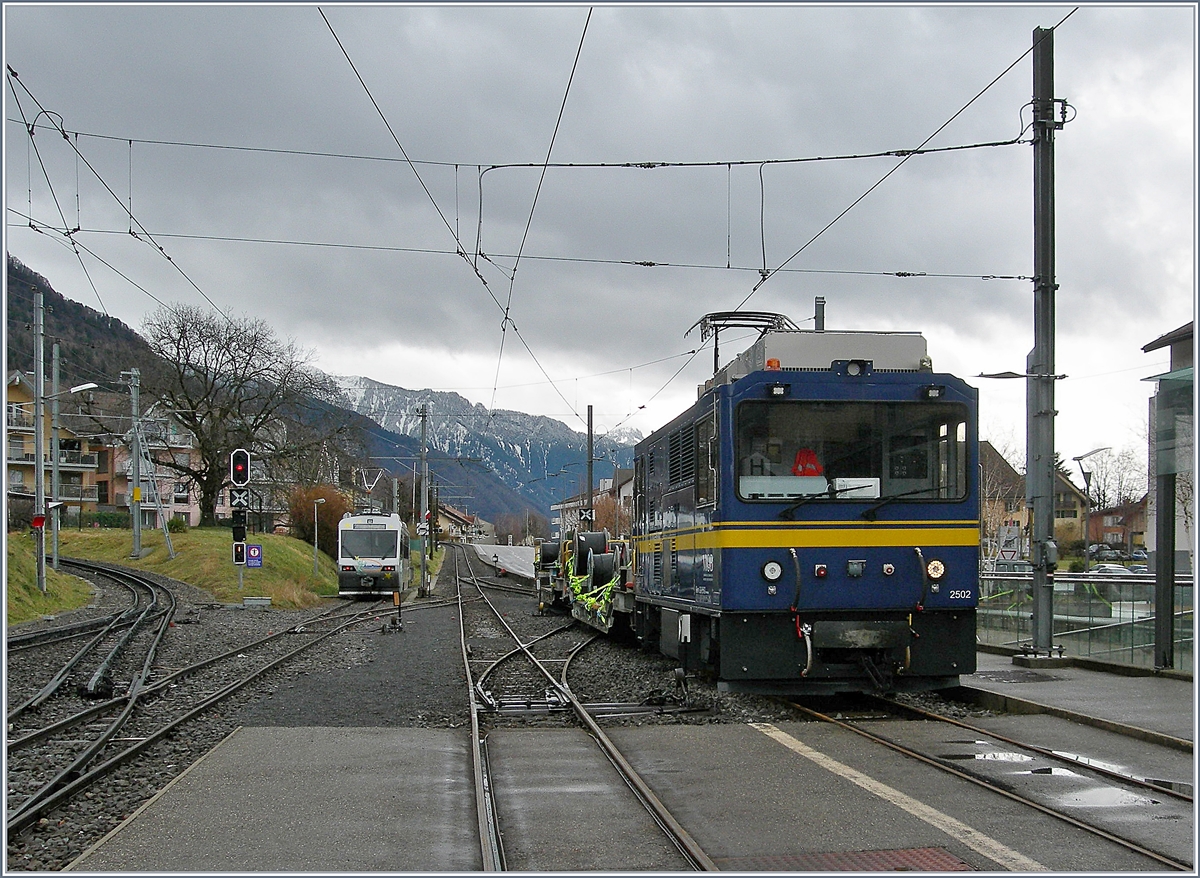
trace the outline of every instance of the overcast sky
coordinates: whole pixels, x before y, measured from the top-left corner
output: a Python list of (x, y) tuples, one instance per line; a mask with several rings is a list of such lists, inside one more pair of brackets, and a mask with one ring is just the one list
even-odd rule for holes
[[(1058, 450), (1066, 459), (1100, 446), (1144, 446), (1148, 376), (1166, 369), (1166, 352), (1142, 353), (1142, 346), (1193, 318), (1195, 303), (1196, 18), (1194, 5), (1056, 6), (598, 6), (498, 6), (4, 5), (5, 18), (6, 104), (6, 248), (65, 294), (139, 328), (158, 300), (206, 305), (264, 320), (312, 352), (317, 367), (409, 388), (455, 391), (485, 406), (548, 414), (579, 430), (590, 403), (600, 432), (622, 425), (650, 432), (687, 406), (712, 370), (712, 350), (686, 331), (706, 312), (742, 308), (783, 313), (810, 328), (815, 296), (827, 298), (827, 329), (921, 330), (937, 370), (958, 374), (980, 388), (982, 434), (1000, 446), (1024, 449), (1024, 382), (974, 379), (980, 372), (1022, 371), (1032, 341), (1032, 148), (1026, 142), (913, 156), (780, 161), (1029, 140), (1032, 29), (1055, 26), (1056, 94), (1071, 106), (1057, 141), (1057, 364)], [(702, 163), (684, 167), (540, 168), (551, 163)], [(753, 339), (721, 336), (723, 363)], [(80, 227), (73, 253), (62, 229)], [(37, 118), (32, 147), (24, 125)]]

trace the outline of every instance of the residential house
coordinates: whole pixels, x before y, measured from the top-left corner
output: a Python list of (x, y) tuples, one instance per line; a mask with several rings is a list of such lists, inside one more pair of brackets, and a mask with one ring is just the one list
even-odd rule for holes
[(552, 513), (557, 513), (558, 535), (576, 531), (589, 531), (606, 529), (614, 536), (628, 535), (632, 528), (634, 471), (630, 469), (616, 469), (613, 478), (600, 480), (598, 486), (591, 494), (594, 521), (584, 522), (584, 514), (588, 504), (588, 494), (583, 492), (551, 506)]
[(439, 539), (444, 541), (463, 542), (470, 541), (476, 521), (475, 517), (446, 504), (439, 502), (437, 507), (438, 517), (437, 529)]
[[(58, 500), (64, 503), (62, 523), (78, 522), (82, 513), (96, 511), (98, 498), (96, 480), (99, 458), (90, 437), (78, 434), (65, 425), (60, 410), (58, 436), (58, 491), (54, 491), (54, 423), (51, 403), (43, 399), (42, 448), (36, 449), (35, 410), (36, 389), (30, 377), (17, 369), (8, 375), (6, 386), (6, 491), (9, 513), (9, 527), (26, 526), (31, 518), (36, 497), (37, 454), (41, 455), (44, 468), (43, 485), (45, 501), (49, 503)], [(75, 404), (60, 401), (59, 408), (71, 407)]]
[[(979, 443), (982, 478), (980, 489), (981, 547), (984, 558), (998, 557), (1001, 528), (1017, 528), (1017, 532), (1027, 539), (1030, 516), (1026, 502), (1024, 477), (988, 441), (984, 440)], [(1026, 539), (1022, 539), (1022, 546), (1026, 545)]]
[(1055, 540), (1061, 550), (1066, 543), (1084, 539), (1084, 513), (1090, 503), (1086, 493), (1060, 472), (1056, 472), (1054, 502)]
[(1137, 501), (1101, 510), (1093, 510), (1090, 514), (1088, 544), (1103, 543), (1131, 551), (1146, 544), (1147, 511), (1149, 494)]
[[(144, 452), (139, 467), (141, 489), (140, 514), (143, 528), (159, 528), (172, 519), (180, 519), (190, 526), (199, 525), (201, 512), (198, 493), (189, 479), (167, 465), (172, 460), (182, 464), (193, 464), (198, 456), (193, 435), (177, 423), (166, 410), (155, 403), (139, 414), (140, 433)], [(130, 418), (129, 397), (123, 394), (97, 395), (101, 397), (90, 414), (77, 416), (88, 420), (98, 432), (101, 425), (109, 425), (109, 431), (98, 434), (93, 441), (98, 445), (97, 500), (99, 512), (131, 513), (133, 470), (133, 429), (120, 430), (112, 425), (128, 425)], [(219, 495), (216, 513), (219, 519), (231, 516), (227, 490)]]

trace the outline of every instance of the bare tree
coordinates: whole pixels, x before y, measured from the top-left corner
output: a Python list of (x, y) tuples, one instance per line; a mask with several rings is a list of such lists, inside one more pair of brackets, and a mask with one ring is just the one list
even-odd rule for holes
[(1017, 457), (1015, 450), (1008, 443), (998, 449), (985, 439), (980, 445), (981, 476), (980, 493), (982, 537), (991, 550), (996, 549), (1000, 528), (1007, 523), (1021, 520), (1025, 499), (1024, 481), (1017, 469), (1009, 461)]
[(1146, 461), (1132, 447), (1126, 446), (1116, 453), (1109, 449), (1091, 457), (1084, 464), (1091, 473), (1089, 493), (1094, 509), (1106, 509), (1138, 501), (1147, 491)]
[[(233, 448), (246, 447), (259, 461), (282, 468), (292, 467), (320, 452), (324, 445), (348, 432), (344, 417), (329, 405), (336, 391), (328, 377), (309, 367), (310, 356), (291, 341), (281, 341), (264, 321), (247, 318), (234, 319), (190, 305), (164, 305), (147, 318), (142, 333), (161, 362), (142, 379), (143, 389), (169, 407), (173, 418), (195, 436), (195, 457), (161, 462), (196, 484), (200, 497), (201, 525), (214, 525), (217, 495), (228, 485), (228, 457)], [(322, 474), (314, 471), (314, 482)]]

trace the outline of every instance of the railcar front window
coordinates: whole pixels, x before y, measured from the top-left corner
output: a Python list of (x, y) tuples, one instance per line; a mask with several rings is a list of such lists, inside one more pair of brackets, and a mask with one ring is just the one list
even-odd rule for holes
[(368, 558), (397, 558), (397, 545), (398, 535), (396, 531), (364, 531), (346, 530), (341, 532), (341, 543), (340, 556), (345, 559)]
[(959, 404), (942, 402), (747, 402), (738, 407), (736, 441), (738, 495), (748, 500), (798, 499), (856, 501), (868, 499), (961, 500), (967, 496), (967, 408)]

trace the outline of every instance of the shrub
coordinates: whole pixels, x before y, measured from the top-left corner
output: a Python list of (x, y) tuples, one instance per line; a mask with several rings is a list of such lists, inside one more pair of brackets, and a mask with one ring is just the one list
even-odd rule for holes
[(181, 518), (171, 518), (167, 523), (167, 529), (169, 533), (184, 533), (188, 531), (189, 527), (187, 521)]
[(132, 527), (131, 514), (123, 512), (106, 511), (94, 513), (85, 513), (81, 516), (80, 527), (86, 527), (118, 528), (127, 529)]

